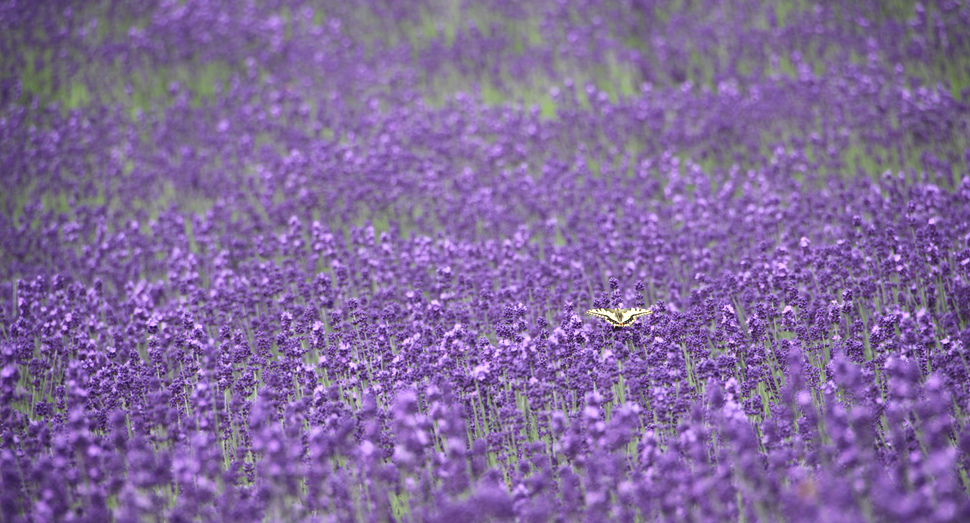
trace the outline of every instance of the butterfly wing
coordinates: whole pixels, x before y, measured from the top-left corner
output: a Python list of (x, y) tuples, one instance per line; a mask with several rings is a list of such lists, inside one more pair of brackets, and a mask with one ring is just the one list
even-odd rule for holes
[(604, 319), (611, 324), (615, 326), (622, 326), (621, 319), (616, 309), (609, 309), (597, 308), (588, 310), (586, 314)]
[(632, 308), (628, 309), (619, 309), (620, 320), (618, 323), (619, 326), (627, 326), (633, 323), (638, 318), (642, 316), (652, 314), (652, 310), (641, 308)]

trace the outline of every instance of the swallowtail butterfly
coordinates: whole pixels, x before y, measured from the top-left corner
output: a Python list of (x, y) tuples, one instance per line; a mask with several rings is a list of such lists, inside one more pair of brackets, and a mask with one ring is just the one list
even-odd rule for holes
[(619, 327), (626, 327), (632, 324), (635, 320), (641, 316), (652, 314), (653, 310), (642, 308), (596, 308), (586, 311), (587, 315), (595, 316), (605, 320), (614, 326)]

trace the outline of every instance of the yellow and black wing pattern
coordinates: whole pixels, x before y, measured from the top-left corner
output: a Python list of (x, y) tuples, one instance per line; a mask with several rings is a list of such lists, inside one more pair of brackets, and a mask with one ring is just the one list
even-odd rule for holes
[(652, 310), (644, 308), (595, 308), (587, 311), (586, 314), (604, 319), (612, 325), (616, 327), (625, 327), (629, 326), (638, 318), (642, 316), (652, 314)]

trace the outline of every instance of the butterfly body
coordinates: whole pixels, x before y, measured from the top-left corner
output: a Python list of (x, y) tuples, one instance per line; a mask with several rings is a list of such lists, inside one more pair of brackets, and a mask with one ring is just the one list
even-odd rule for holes
[(612, 325), (616, 327), (626, 327), (631, 325), (635, 320), (641, 316), (652, 314), (653, 310), (642, 308), (595, 308), (587, 311), (586, 314), (604, 319)]

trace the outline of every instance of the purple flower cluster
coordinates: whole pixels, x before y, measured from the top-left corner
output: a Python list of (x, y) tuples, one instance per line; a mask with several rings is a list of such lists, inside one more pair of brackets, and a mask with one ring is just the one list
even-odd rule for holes
[[(411, 2), (322, 0), (105, 2), (8, 2), (0, 8), (0, 445), (0, 511), (5, 521), (416, 521), (970, 521), (970, 105), (970, 4), (940, 0), (900, 7), (868, 0), (837, 6), (755, 1), (654, 3), (638, 0)], [(637, 307), (655, 310), (626, 329), (581, 317), (588, 307)]]

